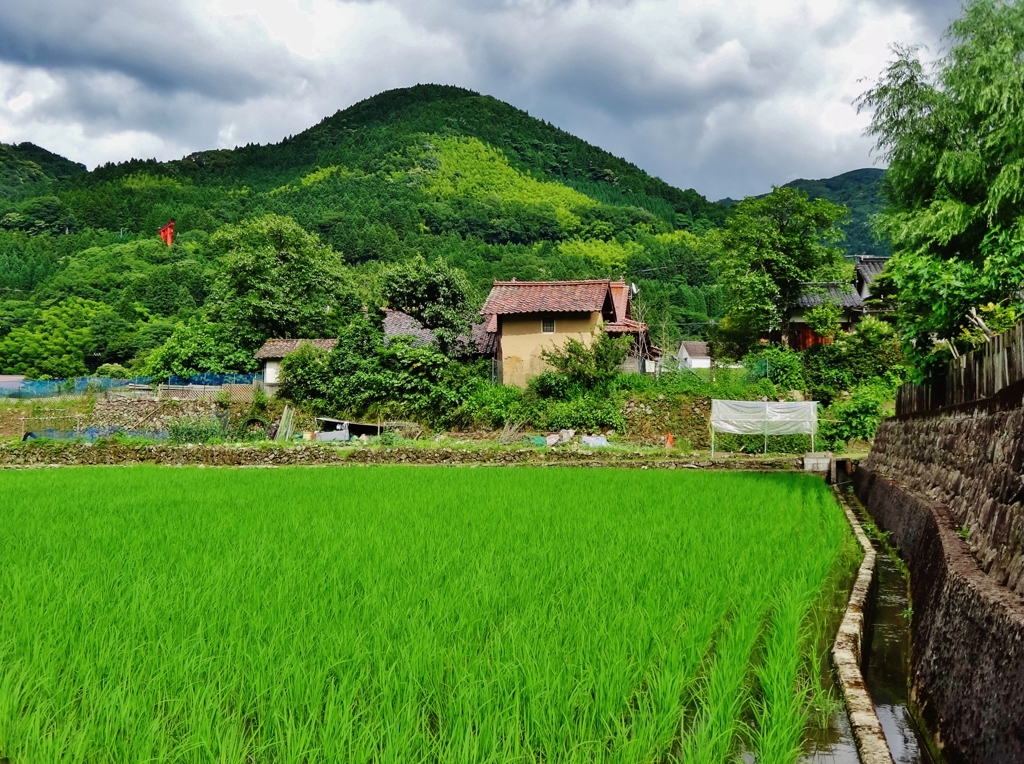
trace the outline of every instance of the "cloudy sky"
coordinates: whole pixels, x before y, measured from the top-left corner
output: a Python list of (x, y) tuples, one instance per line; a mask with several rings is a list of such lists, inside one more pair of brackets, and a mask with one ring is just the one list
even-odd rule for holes
[(818, 178), (873, 164), (869, 141), (862, 136), (868, 115), (858, 115), (852, 102), (885, 65), (892, 42), (922, 43), (939, 53), (941, 33), (960, 6), (957, 0), (249, 0), (35, 0), (0, 4), (0, 142), (31, 141), (91, 166), (136, 157), (177, 158), (195, 150), (280, 140), (357, 101), (386, 89), (430, 82), (461, 85), (505, 100), (631, 161), (674, 184), (695, 188), (713, 199), (757, 193), (798, 177)]

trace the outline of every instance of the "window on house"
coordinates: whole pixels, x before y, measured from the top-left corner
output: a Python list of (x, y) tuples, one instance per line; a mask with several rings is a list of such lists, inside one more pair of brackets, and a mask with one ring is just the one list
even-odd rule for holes
[(542, 321), (542, 332), (546, 334), (550, 334), (555, 332), (555, 320), (552, 318), (544, 318)]

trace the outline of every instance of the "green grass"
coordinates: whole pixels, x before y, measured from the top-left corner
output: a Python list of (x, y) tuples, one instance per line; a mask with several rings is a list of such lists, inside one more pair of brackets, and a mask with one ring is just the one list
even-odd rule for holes
[(822, 481), (806, 476), (567, 469), (372, 468), (225, 470), (137, 467), (0, 472), (0, 755), (17, 764), (64, 762), (724, 762), (748, 748), (764, 762), (794, 762), (807, 719), (812, 644), (819, 638), (811, 612), (854, 545), (844, 517)]

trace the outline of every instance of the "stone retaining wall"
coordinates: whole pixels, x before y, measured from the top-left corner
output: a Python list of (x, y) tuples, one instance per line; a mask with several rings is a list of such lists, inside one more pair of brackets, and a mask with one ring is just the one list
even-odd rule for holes
[(641, 452), (610, 452), (564, 449), (546, 451), (529, 448), (503, 450), (493, 449), (466, 450), (449, 448), (378, 447), (366, 448), (341, 448), (323, 445), (302, 445), (274, 447), (217, 445), (138, 445), (99, 441), (95, 444), (46, 442), (13, 443), (0, 446), (0, 467), (26, 467), (146, 464), (250, 467), (304, 465), (412, 464), (417, 465), (510, 465), (653, 468), (670, 469), (720, 469), (766, 471), (802, 471), (802, 457), (699, 460), (673, 455), (660, 456)]
[(85, 418), (85, 427), (105, 428), (116, 427), (128, 430), (166, 431), (172, 420), (180, 418), (209, 418), (216, 407), (215, 403), (201, 400), (187, 401), (168, 400), (162, 401), (139, 399), (116, 398), (111, 400), (101, 399), (96, 401), (92, 410)]
[[(859, 496), (881, 528), (892, 533), (892, 539), (911, 572), (912, 634), (911, 698), (949, 763), (1019, 764), (1024, 761), (1024, 600), (981, 570), (967, 543), (956, 534), (959, 522), (945, 505), (918, 495), (911, 487), (861, 467), (854, 478)], [(929, 449), (932, 441), (923, 441)]]
[(865, 469), (882, 476), (897, 480), (920, 497), (948, 506), (958, 528), (965, 526), (970, 529), (970, 546), (981, 567), (997, 581), (1024, 596), (1024, 384), (1019, 383), (1004, 390), (995, 398), (926, 415), (885, 421), (879, 430)]

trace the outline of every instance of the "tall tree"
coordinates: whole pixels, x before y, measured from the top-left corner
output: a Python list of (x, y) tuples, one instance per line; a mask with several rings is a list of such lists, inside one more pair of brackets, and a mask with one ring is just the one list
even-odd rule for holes
[(221, 257), (218, 274), (212, 287), (208, 303), (209, 317), (221, 326), (240, 348), (252, 351), (268, 338), (333, 337), (359, 308), (359, 302), (343, 268), (341, 255), (287, 217), (268, 215), (236, 225), (223, 227), (210, 240), (210, 248)]
[(468, 330), (469, 319), (473, 306), (472, 290), (464, 272), (439, 259), (429, 263), (419, 255), (406, 262), (393, 266), (385, 270), (382, 275), (382, 296), (387, 306), (406, 313), (418, 319), (425, 326), (433, 331), (441, 349), (447, 351), (454, 348), (459, 336)]
[(874, 110), (869, 133), (876, 138), (878, 151), (888, 163), (887, 184), (888, 205), (877, 221), (878, 230), (892, 242), (894, 256), (877, 284), (877, 295), (893, 299), (897, 307), (897, 324), (904, 347), (919, 378), (941, 362), (990, 337), (994, 331), (1014, 321), (1021, 311), (1021, 291), (1024, 281), (1024, 105), (1024, 3), (1001, 0), (970, 0), (947, 31), (948, 53), (933, 65), (923, 63), (916, 47), (896, 47), (894, 59), (860, 101), (861, 108)]
[(726, 314), (717, 336), (729, 355), (741, 355), (760, 335), (786, 328), (786, 311), (800, 296), (803, 282), (842, 279), (845, 270), (842, 252), (835, 244), (844, 236), (836, 224), (847, 215), (846, 209), (823, 199), (810, 200), (805, 192), (789, 187), (777, 187), (765, 197), (746, 199), (739, 203), (724, 230), (710, 232), (705, 239), (712, 250), (726, 298)]

